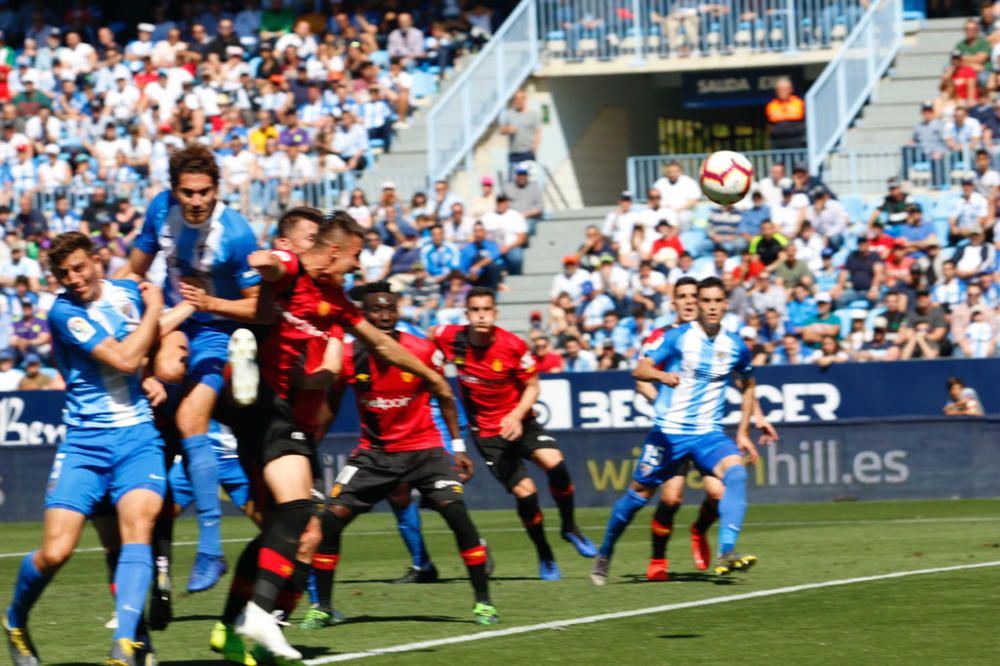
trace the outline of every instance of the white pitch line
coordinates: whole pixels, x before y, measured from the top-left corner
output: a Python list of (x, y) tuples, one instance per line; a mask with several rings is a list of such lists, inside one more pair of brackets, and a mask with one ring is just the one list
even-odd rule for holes
[(932, 568), (804, 584), (699, 600), (568, 619), (432, 640), (410, 643), (358, 652), (347, 653), (316, 658), (305, 661), (306, 666), (315, 666), (390, 654), (401, 653), (541, 631), (660, 613), (794, 593), (804, 591), (922, 575), (942, 573), (1000, 566), (1000, 560), (980, 563)]
[[(1000, 522), (1000, 516), (941, 518), (862, 519), (854, 520), (784, 521), (764, 521), (758, 522), (748, 521), (744, 528), (793, 527), (828, 526), (874, 524), (882, 525), (887, 524), (959, 523)], [(395, 530), (353, 530), (346, 533), (350, 536), (391, 536), (399, 533)], [(482, 535), (488, 536), (492, 533), (521, 533), (524, 527), (482, 529)], [(0, 559), (22, 557), (32, 551), (0, 553)], [(97, 547), (77, 548), (73, 553), (96, 553), (103, 552), (103, 548)], [(422, 529), (423, 534), (453, 534), (449, 529), (440, 528), (438, 529)], [(222, 539), (221, 543), (241, 543), (249, 541), (251, 536), (241, 538), (232, 538)], [(174, 546), (196, 546), (198, 541), (179, 541), (172, 544)], [(603, 529), (605, 525), (583, 525), (580, 529)]]

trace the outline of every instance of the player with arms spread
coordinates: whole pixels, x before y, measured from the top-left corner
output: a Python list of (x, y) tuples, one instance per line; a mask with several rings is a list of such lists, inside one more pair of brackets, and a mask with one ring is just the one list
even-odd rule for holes
[[(677, 473), (662, 484), (660, 498), (651, 522), (652, 555), (646, 573), (647, 581), (668, 581), (668, 561), (666, 557), (667, 546), (672, 534), (674, 516), (682, 504), (689, 463), (678, 467)], [(697, 569), (704, 570), (709, 567), (711, 560), (711, 550), (707, 534), (710, 527), (718, 518), (718, 505), (725, 489), (719, 479), (709, 474), (701, 476), (706, 496), (700, 506), (698, 517), (690, 527), (692, 555)], [(644, 342), (644, 348), (653, 345), (670, 330), (696, 320), (698, 316), (698, 281), (690, 277), (681, 277), (674, 287), (672, 304), (676, 313), (676, 322), (669, 326), (656, 329)], [(755, 402), (754, 417), (756, 427), (765, 433), (760, 443), (766, 443), (777, 438), (777, 433), (773, 427), (762, 415), (759, 405)], [(659, 394), (657, 389), (651, 382), (637, 381), (635, 389), (654, 405)], [(655, 489), (633, 481), (632, 490), (649, 498)]]
[[(263, 534), (247, 546), (237, 566), (236, 576), (253, 582), (252, 589), (233, 587), (222, 621), (241, 635), (252, 639), (272, 658), (300, 660), (302, 654), (288, 644), (273, 614), (281, 596), (298, 595), (305, 587), (320, 531), (311, 495), (317, 466), (315, 440), (321, 409), (328, 390), (340, 373), (341, 343), (331, 332), (345, 328), (369, 346), (377, 357), (425, 381), (430, 391), (443, 402), (454, 401), (447, 381), (367, 321), (343, 293), (344, 274), (357, 269), (364, 230), (347, 214), (339, 211), (323, 219), (316, 210), (318, 232), (312, 248), (298, 255), (284, 250), (257, 251), (249, 257), (250, 265), (257, 269), (277, 303), (277, 319), (266, 334), (260, 354), (260, 387), (255, 401), (243, 409), (227, 423), (234, 429), (245, 463), (266, 486), (271, 501)], [(247, 385), (240, 375), (248, 371), (242, 363), (233, 366), (233, 385)], [(241, 592), (253, 594), (240, 617)]]
[(523, 461), (530, 458), (547, 473), (551, 492), (560, 512), (562, 538), (573, 545), (582, 556), (592, 557), (597, 553), (593, 545), (579, 530), (574, 517), (574, 489), (564, 458), (554, 439), (536, 422), (533, 411), (540, 389), (534, 358), (524, 341), (515, 335), (495, 325), (497, 311), (494, 291), (477, 286), (468, 293), (466, 304), (467, 326), (441, 325), (433, 329), (433, 338), (449, 362), (456, 366), (463, 399), (475, 443), (491, 472), (516, 499), (518, 515), (536, 547), (540, 562), (540, 577), (545, 580), (558, 580), (561, 576), (553, 553), (545, 535), (536, 486), (528, 475)]
[[(661, 386), (654, 407), (656, 416), (653, 428), (647, 437), (631, 488), (615, 504), (590, 578), (595, 585), (605, 585), (614, 545), (636, 513), (644, 507), (653, 489), (676, 475), (677, 469), (690, 457), (697, 467), (721, 480), (725, 488), (719, 507), (721, 521), (719, 554), (714, 571), (721, 575), (750, 567), (757, 561), (755, 556), (735, 554), (735, 546), (746, 512), (746, 472), (741, 451), (749, 454), (751, 464), (757, 460), (757, 450), (748, 433), (755, 402), (753, 376), (749, 350), (737, 335), (722, 330), (721, 321), (726, 311), (727, 297), (722, 281), (713, 277), (701, 281), (698, 286), (699, 316), (697, 320), (668, 331), (657, 341), (645, 346), (634, 376), (637, 380), (657, 383)], [(733, 378), (743, 397), (736, 444), (724, 434), (722, 420), (726, 387)]]
[(136, 641), (137, 628), (151, 583), (153, 568), (151, 542), (153, 524), (162, 507), (165, 484), (163, 443), (153, 423), (152, 410), (142, 391), (139, 374), (156, 339), (163, 300), (160, 290), (149, 283), (101, 279), (101, 263), (91, 239), (76, 231), (57, 236), (49, 251), (54, 272), (65, 292), (56, 298), (49, 316), (57, 362), (67, 382), (66, 439), (56, 455), (46, 496), (43, 546), (22, 559), (13, 599), (2, 619), (15, 665), (36, 666), (40, 663), (27, 629), (28, 613), (58, 569), (68, 561), (79, 539), (86, 520), (107, 493), (116, 508), (122, 545), (115, 573), (117, 624), (107, 665), (132, 666), (150, 652), (148, 646)]
[(178, 329), (186, 335), (190, 355), (188, 361), (188, 386), (176, 409), (176, 424), (181, 437), (199, 520), (199, 545), (187, 588), (192, 593), (212, 588), (226, 569), (220, 542), (221, 508), (217, 492), (218, 472), (208, 425), (223, 381), (222, 372), (227, 359), (229, 340), (239, 321), (250, 322), (256, 318), (260, 276), (247, 265), (247, 257), (258, 248), (252, 230), (244, 217), (218, 199), (219, 169), (209, 148), (194, 143), (171, 155), (169, 166), (171, 190), (158, 195), (149, 203), (143, 228), (132, 249), (125, 275), (145, 279), (158, 255), (165, 259), (164, 298), (169, 308), (185, 301), (194, 306), (195, 313)]
[[(313, 562), (321, 605), (312, 611), (330, 614), (334, 574), (339, 558), (341, 533), (358, 513), (368, 512), (373, 505), (386, 498), (401, 484), (416, 489), (442, 517), (454, 533), (460, 554), (466, 565), (475, 595), (474, 617), (477, 624), (488, 625), (499, 622), (497, 611), (490, 601), (486, 568), (487, 554), (465, 506), (463, 484), (472, 476), (473, 468), (460, 435), (456, 405), (453, 400), (437, 400), (451, 438), (455, 464), (442, 444), (441, 435), (432, 417), (431, 398), (426, 382), (410, 373), (371, 356), (370, 348), (361, 341), (351, 341), (344, 345), (343, 377), (353, 385), (361, 424), (361, 442), (339, 474), (331, 491), (328, 515), (323, 523), (324, 539)], [(399, 317), (397, 297), (386, 282), (378, 282), (356, 288), (368, 322), (395, 339), (418, 359), (437, 371), (441, 370), (443, 356), (432, 341), (395, 329)]]

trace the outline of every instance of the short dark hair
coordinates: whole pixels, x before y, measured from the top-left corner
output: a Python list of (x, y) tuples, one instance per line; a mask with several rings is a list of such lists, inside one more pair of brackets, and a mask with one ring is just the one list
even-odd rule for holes
[(373, 294), (384, 293), (395, 295), (391, 285), (388, 281), (382, 280), (353, 287), (349, 293), (350, 298), (355, 301), (363, 303), (366, 296)]
[(703, 290), (713, 288), (717, 288), (723, 291), (724, 294), (728, 296), (724, 284), (720, 278), (714, 276), (710, 276), (701, 280), (698, 284), (698, 289), (699, 293)]
[(947, 379), (947, 386), (949, 389), (954, 386), (958, 385), (959, 386), (964, 386), (964, 381), (956, 376), (952, 376)]
[(208, 147), (197, 143), (191, 143), (171, 155), (169, 161), (169, 174), (171, 187), (177, 187), (183, 174), (189, 173), (194, 174), (205, 174), (211, 178), (214, 185), (218, 185), (220, 178), (219, 168), (212, 153)]
[(318, 225), (322, 226), (324, 219), (324, 215), (320, 210), (310, 207), (301, 206), (292, 208), (282, 214), (278, 221), (277, 228), (277, 238), (287, 238), (294, 227), (298, 220), (303, 219), (314, 222)]
[(78, 231), (71, 231), (59, 235), (53, 239), (49, 249), (49, 257), (53, 272), (58, 275), (61, 270), (61, 265), (73, 252), (83, 249), (89, 257), (95, 253), (94, 244), (90, 237)]
[(354, 236), (364, 241), (365, 230), (350, 214), (342, 210), (334, 210), (323, 217), (317, 239), (317, 244), (328, 245), (341, 236)]
[(675, 292), (677, 288), (688, 285), (693, 285), (698, 288), (698, 281), (696, 278), (689, 276), (684, 276), (679, 278), (674, 285)]
[(466, 306), (470, 303), (472, 299), (480, 297), (489, 297), (495, 304), (496, 300), (496, 295), (494, 291), (488, 287), (478, 286), (472, 288), (469, 292), (466, 298)]

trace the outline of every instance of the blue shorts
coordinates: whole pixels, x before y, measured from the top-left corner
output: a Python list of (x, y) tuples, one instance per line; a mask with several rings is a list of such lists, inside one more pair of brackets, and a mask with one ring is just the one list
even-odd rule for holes
[(152, 490), (163, 497), (166, 490), (166, 476), (163, 457), (163, 442), (152, 422), (127, 427), (111, 428), (72, 427), (67, 430), (66, 440), (60, 445), (50, 474), (44, 508), (60, 508), (72, 510), (89, 516), (107, 494), (114, 506), (128, 492), (139, 489)]
[[(249, 483), (242, 467), (237, 457), (217, 457), (217, 463), (219, 483), (226, 492), (233, 504), (241, 509), (246, 506), (249, 500)], [(180, 506), (182, 510), (191, 505), (194, 500), (193, 490), (182, 461), (177, 460), (172, 467), (168, 475), (168, 480), (174, 503)]]
[(188, 377), (193, 383), (205, 384), (218, 393), (223, 389), (223, 369), (228, 359), (228, 346), (231, 335), (235, 327), (230, 323), (203, 322), (188, 320), (179, 329), (187, 336), (189, 344)]
[(722, 432), (714, 432), (690, 435), (666, 434), (658, 429), (653, 429), (647, 436), (644, 446), (633, 477), (634, 481), (646, 487), (654, 487), (658, 486), (682, 471), (689, 458), (701, 472), (711, 474), (717, 463), (729, 455), (742, 455), (734, 442)]

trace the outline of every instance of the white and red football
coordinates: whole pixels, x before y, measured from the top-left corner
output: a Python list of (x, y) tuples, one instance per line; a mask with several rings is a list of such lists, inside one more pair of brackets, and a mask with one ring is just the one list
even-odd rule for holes
[(701, 165), (699, 176), (699, 183), (704, 194), (713, 201), (721, 205), (733, 204), (744, 198), (753, 183), (753, 167), (751, 163), (743, 154), (732, 151), (722, 150), (710, 154)]

